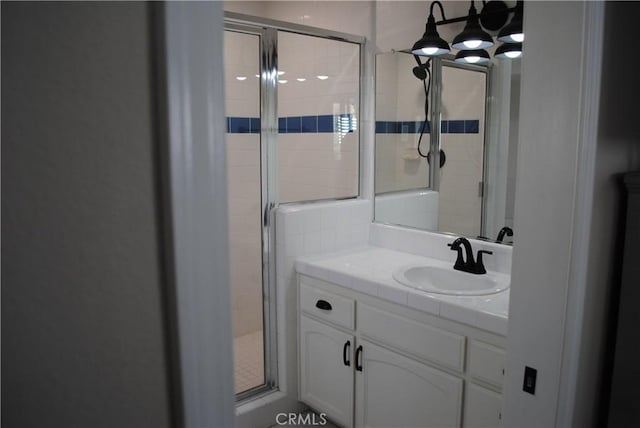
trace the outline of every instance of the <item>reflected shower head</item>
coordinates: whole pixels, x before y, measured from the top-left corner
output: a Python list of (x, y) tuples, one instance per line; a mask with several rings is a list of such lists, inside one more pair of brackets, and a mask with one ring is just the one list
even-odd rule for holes
[(426, 70), (422, 67), (419, 67), (417, 66), (412, 69), (414, 76), (420, 80), (425, 80), (427, 76), (427, 74)]
[(429, 66), (429, 60), (424, 64), (422, 64), (418, 56), (414, 55), (415, 60), (418, 64), (418, 66), (414, 67), (412, 70), (415, 77), (422, 81), (426, 80), (428, 74), (427, 70)]

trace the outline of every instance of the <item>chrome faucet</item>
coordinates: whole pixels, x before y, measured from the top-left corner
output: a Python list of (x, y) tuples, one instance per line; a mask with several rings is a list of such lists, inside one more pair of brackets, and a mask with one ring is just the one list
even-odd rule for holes
[[(483, 262), (482, 254), (494, 254), (490, 251), (484, 250), (479, 250), (477, 254), (477, 260), (474, 260), (473, 252), (471, 244), (467, 238), (461, 237), (453, 241), (453, 243), (447, 244), (451, 249), (453, 251), (457, 251), (457, 258), (453, 268), (465, 272), (475, 274), (487, 274)], [(466, 253), (463, 259), (462, 248), (463, 246)]]

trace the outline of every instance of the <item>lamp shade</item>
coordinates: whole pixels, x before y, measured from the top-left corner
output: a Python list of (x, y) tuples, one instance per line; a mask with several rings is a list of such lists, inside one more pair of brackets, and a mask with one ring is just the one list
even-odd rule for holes
[(484, 49), (493, 46), (493, 40), (491, 36), (483, 30), (479, 23), (479, 17), (474, 5), (472, 3), (464, 30), (455, 37), (452, 44), (454, 48), (462, 50), (471, 50)]
[(498, 47), (495, 53), (495, 57), (501, 59), (516, 59), (522, 57), (522, 43), (505, 43)]
[(455, 62), (469, 64), (485, 64), (489, 62), (490, 58), (488, 52), (482, 49), (478, 49), (476, 50), (462, 50), (458, 52), (455, 58)]
[(430, 14), (427, 21), (425, 32), (422, 38), (415, 43), (412, 48), (412, 54), (422, 56), (438, 56), (450, 52), (450, 48), (447, 42), (439, 36), (438, 32), (437, 32), (435, 19), (432, 14)]
[(498, 34), (498, 40), (504, 43), (521, 43), (524, 41), (523, 22), (523, 5), (520, 0), (516, 6), (513, 18), (509, 24), (502, 28)]

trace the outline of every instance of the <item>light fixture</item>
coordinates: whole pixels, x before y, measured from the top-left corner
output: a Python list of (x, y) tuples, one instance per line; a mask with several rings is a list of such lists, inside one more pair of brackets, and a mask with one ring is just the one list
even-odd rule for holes
[(278, 80), (278, 83), (283, 84), (285, 84), (289, 81), (287, 80), (281, 79), (283, 80)]
[(285, 74), (287, 72), (283, 71), (278, 71), (277, 74), (279, 76), (281, 76)]
[[(436, 0), (431, 3), (430, 11), (423, 36), (412, 46), (411, 53), (418, 56), (439, 56), (450, 52), (449, 44), (438, 35), (437, 26), (462, 22), (466, 22), (464, 30), (454, 38), (452, 46), (460, 51), (455, 58), (456, 62), (481, 64), (489, 62), (490, 58), (488, 53), (484, 49), (494, 45), (493, 37), (486, 30), (493, 32), (499, 31), (497, 39), (509, 45), (500, 46), (496, 52), (497, 57), (505, 59), (519, 58), (522, 54), (522, 48), (521, 44), (524, 39), (524, 34), (522, 29), (523, 13), (523, 0), (518, 0), (515, 7), (509, 8), (504, 1), (500, 0), (483, 1), (483, 8), (479, 15), (472, 0), (468, 15), (449, 19), (445, 18), (444, 9), (440, 1)], [(433, 12), (436, 5), (440, 8), (442, 20), (436, 22)], [(505, 26), (511, 13), (513, 15), (511, 22)]]
[(445, 19), (443, 6), (438, 0), (431, 3), (429, 16), (425, 28), (425, 32), (420, 40), (419, 40), (413, 45), (412, 52), (414, 55), (425, 56), (438, 56), (450, 52), (450, 48), (447, 42), (439, 36), (436, 27), (436, 22), (433, 13), (433, 9), (435, 5), (439, 6), (443, 19)]
[(496, 58), (505, 59), (514, 59), (522, 57), (522, 43), (505, 43), (500, 46), (496, 49), (495, 56)]
[(320, 80), (326, 80), (330, 77), (326, 75), (319, 75), (316, 77)]
[(518, 1), (516, 5), (514, 15), (510, 23), (500, 30), (498, 34), (498, 40), (505, 43), (521, 43), (524, 41), (523, 22), (523, 1)]
[(484, 49), (493, 46), (493, 39), (488, 33), (484, 31), (480, 25), (478, 15), (473, 0), (472, 0), (466, 24), (464, 30), (454, 38), (452, 46), (457, 49), (464, 50), (469, 50)]
[(484, 64), (490, 62), (490, 57), (487, 51), (483, 49), (478, 49), (474, 50), (460, 50), (457, 54), (455, 58), (455, 62), (461, 63), (476, 64)]
[(240, 81), (243, 81), (247, 79), (247, 77), (245, 76), (236, 76), (236, 79)]
[(302, 82), (306, 81), (306, 78), (298, 78), (296, 79), (298, 82)]

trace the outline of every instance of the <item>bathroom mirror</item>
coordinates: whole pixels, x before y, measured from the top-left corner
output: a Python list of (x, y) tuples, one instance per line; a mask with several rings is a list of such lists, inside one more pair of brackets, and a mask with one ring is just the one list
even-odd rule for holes
[[(428, 68), (414, 69), (417, 65), (413, 55), (398, 51), (376, 55), (375, 222), (391, 224), (507, 243), (513, 243), (513, 216), (515, 169), (517, 149), (520, 67), (519, 61), (494, 61), (485, 66), (457, 64), (451, 59), (431, 59)], [(430, 126), (438, 116), (440, 126)], [(437, 165), (432, 165), (430, 159), (438, 157)]]

